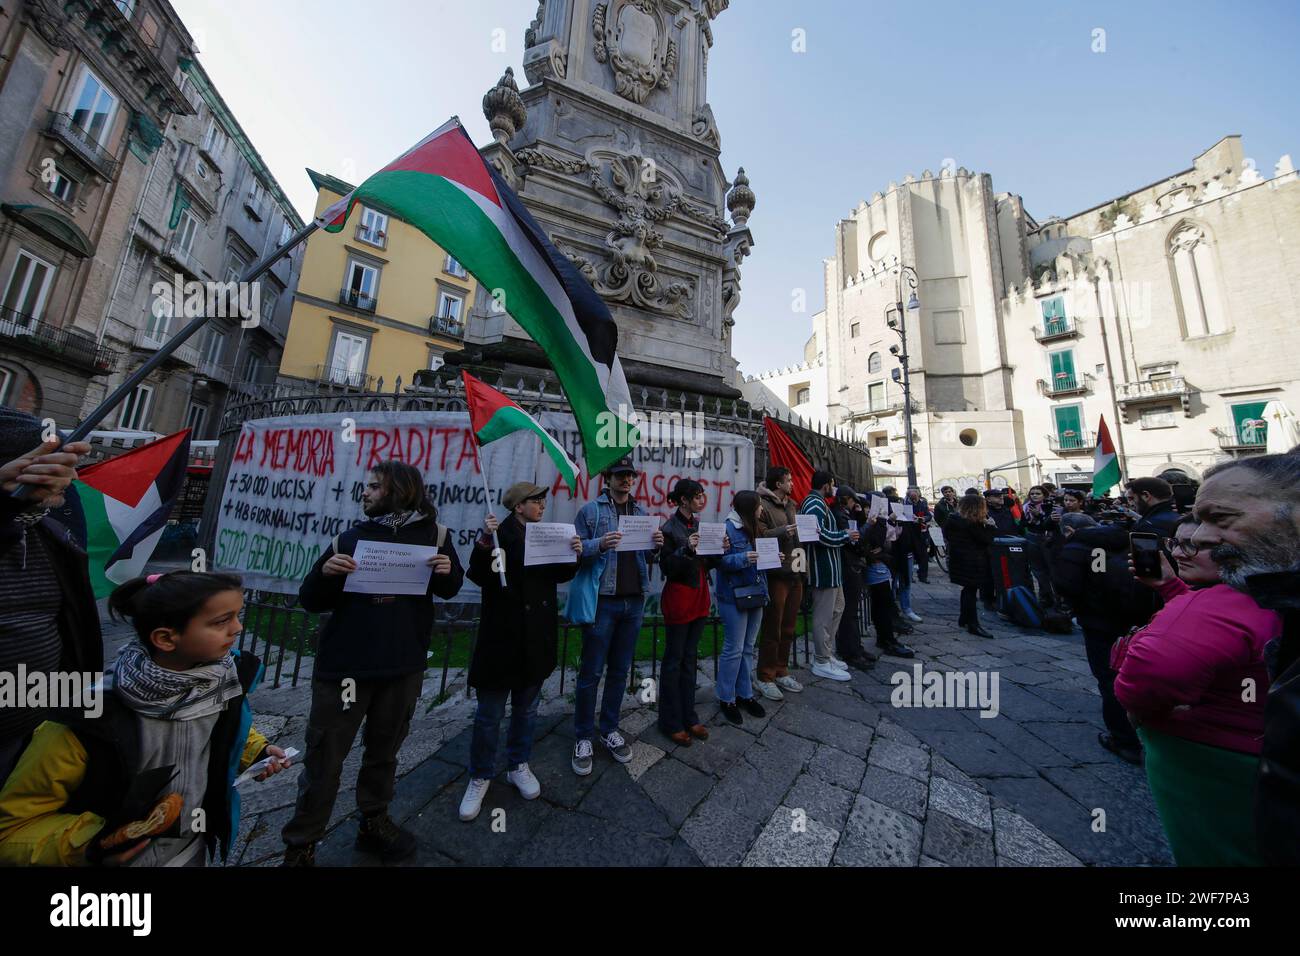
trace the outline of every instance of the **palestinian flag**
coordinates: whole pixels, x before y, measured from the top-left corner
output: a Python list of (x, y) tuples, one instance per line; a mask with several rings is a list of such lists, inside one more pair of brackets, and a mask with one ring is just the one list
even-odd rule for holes
[(617, 354), (617, 326), (602, 299), (551, 241), (514, 193), (486, 163), (455, 117), (321, 214), (316, 223), (327, 232), (340, 232), (357, 203), (371, 202), (413, 225), (449, 253), (500, 301), (505, 309), (540, 346), (549, 359), (570, 404), (581, 435), (588, 472), (596, 473), (630, 452), (639, 441), (639, 432), (622, 417), (633, 411), (629, 391)]
[(540, 424), (509, 398), (468, 373), (463, 371), (463, 376), (472, 431), (480, 446), (519, 431), (527, 431), (536, 435), (571, 491), (576, 489), (577, 466), (561, 446)]
[(1094, 453), (1094, 470), (1092, 496), (1099, 497), (1105, 495), (1111, 488), (1120, 483), (1121, 477), (1120, 467), (1113, 442), (1103, 416), (1101, 416), (1098, 432), (1098, 437)]
[(172, 508), (183, 487), (188, 460), (190, 430), (175, 433), (79, 471), (76, 485), (85, 514), (90, 575), (96, 598), (107, 596), (117, 585), (141, 575), (161, 536)]

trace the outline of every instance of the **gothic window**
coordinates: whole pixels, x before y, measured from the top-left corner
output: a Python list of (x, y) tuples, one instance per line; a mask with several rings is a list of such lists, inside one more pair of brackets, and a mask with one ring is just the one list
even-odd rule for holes
[(1168, 241), (1168, 253), (1171, 271), (1184, 337), (1193, 337), (1216, 334), (1228, 331), (1229, 325), (1221, 292), (1214, 251), (1204, 230), (1198, 225), (1184, 222), (1174, 229)]
[(882, 363), (881, 353), (877, 352), (873, 352), (869, 357), (868, 362), (868, 373), (876, 373), (880, 372)]

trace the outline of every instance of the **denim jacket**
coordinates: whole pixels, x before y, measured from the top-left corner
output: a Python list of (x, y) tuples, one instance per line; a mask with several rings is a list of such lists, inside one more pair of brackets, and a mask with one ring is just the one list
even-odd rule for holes
[(732, 511), (728, 516), (726, 524), (726, 535), (731, 547), (723, 555), (716, 572), (716, 600), (731, 604), (735, 603), (734, 592), (736, 588), (757, 584), (761, 585), (763, 593), (767, 595), (767, 572), (759, 570), (748, 562), (748, 553), (755, 549), (736, 512)]
[[(618, 514), (606, 489), (593, 501), (589, 502), (580, 509), (574, 520), (575, 530), (582, 542), (581, 562), (585, 564), (597, 561), (603, 561), (599, 591), (600, 596), (613, 596), (617, 586), (617, 552), (600, 552), (600, 542), (604, 535), (618, 530)], [(648, 552), (640, 551), (634, 552), (637, 560), (642, 595), (649, 591), (648, 562), (658, 554), (658, 548)], [(640, 515), (649, 514), (632, 498), (633, 514)]]

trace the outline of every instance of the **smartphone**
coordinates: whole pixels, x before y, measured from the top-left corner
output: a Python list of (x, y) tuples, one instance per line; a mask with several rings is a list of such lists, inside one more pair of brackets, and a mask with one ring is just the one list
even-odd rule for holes
[(1136, 575), (1145, 578), (1158, 578), (1162, 577), (1160, 539), (1159, 535), (1152, 533), (1130, 533), (1130, 551)]

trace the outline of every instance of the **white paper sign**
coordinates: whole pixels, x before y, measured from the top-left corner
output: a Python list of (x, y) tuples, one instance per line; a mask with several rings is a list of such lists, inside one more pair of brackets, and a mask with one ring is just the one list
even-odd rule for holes
[(798, 542), (813, 542), (820, 541), (820, 530), (817, 516), (809, 514), (797, 514), (796, 519)]
[(558, 563), (576, 563), (577, 556), (572, 547), (572, 538), (576, 536), (575, 525), (556, 522), (528, 522), (525, 526), (525, 545), (524, 566), (531, 566)]
[(700, 522), (698, 527), (699, 541), (696, 551), (696, 555), (720, 555), (724, 554), (725, 523)]
[(654, 549), (653, 534), (659, 528), (660, 519), (650, 515), (620, 515), (618, 531), (623, 535), (615, 551), (638, 551)]
[(427, 591), (433, 570), (427, 561), (439, 552), (435, 546), (397, 544), (363, 540), (357, 544), (353, 557), (359, 567), (347, 575), (344, 592), (390, 595), (424, 595)]
[(888, 513), (888, 499), (879, 495), (872, 495), (870, 498), (870, 506), (868, 516), (874, 518), (885, 517)]
[(894, 515), (902, 522), (914, 522), (915, 520), (912, 506), (908, 504), (893, 503), (891, 507)]
[(758, 538), (755, 549), (758, 554), (758, 561), (756, 566), (758, 570), (769, 570), (781, 568), (781, 562), (778, 538)]
[(849, 519), (847, 523), (849, 531), (854, 532), (859, 532), (859, 526), (857, 521), (853, 519)]

